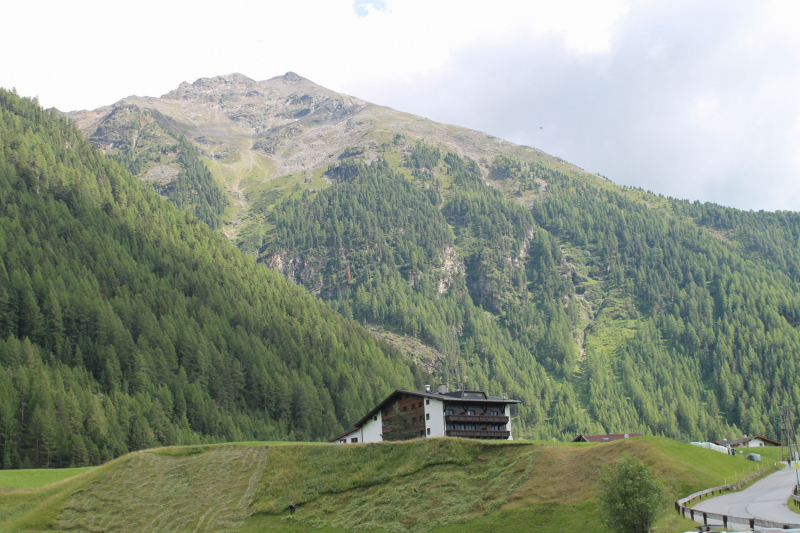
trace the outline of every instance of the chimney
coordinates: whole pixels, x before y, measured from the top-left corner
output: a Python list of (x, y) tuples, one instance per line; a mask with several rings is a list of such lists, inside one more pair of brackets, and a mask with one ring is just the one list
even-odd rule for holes
[(430, 393), (431, 391), (431, 386), (426, 384), (424, 387), (425, 391), (425, 392)]
[(505, 392), (503, 394), (503, 399), (506, 400), (507, 398), (507, 396)]
[(438, 388), (438, 393), (441, 394), (446, 394), (449, 392), (449, 388), (445, 384), (441, 384)]

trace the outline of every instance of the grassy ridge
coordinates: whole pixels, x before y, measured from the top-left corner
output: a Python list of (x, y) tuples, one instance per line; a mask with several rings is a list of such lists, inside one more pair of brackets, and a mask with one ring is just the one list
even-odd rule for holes
[[(328, 533), (351, 531), (432, 532), (604, 531), (597, 517), (597, 473), (627, 451), (645, 460), (666, 487), (668, 495), (658, 531), (684, 531), (688, 524), (669, 511), (672, 499), (731, 480), (757, 467), (755, 463), (663, 438), (650, 437), (605, 444), (498, 443), (460, 439), (427, 439), (396, 443), (349, 445), (258, 443), (163, 448), (135, 453), (52, 485), (0, 492), (0, 530), (29, 532), (51, 529), (78, 531), (179, 531), (282, 532), (317, 531)], [(780, 449), (762, 449), (766, 464), (770, 464)], [(289, 499), (299, 506), (295, 516), (288, 515)]]

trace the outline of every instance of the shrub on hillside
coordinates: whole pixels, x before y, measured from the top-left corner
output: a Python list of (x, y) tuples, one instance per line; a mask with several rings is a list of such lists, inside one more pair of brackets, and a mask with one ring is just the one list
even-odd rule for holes
[(617, 462), (615, 466), (604, 471), (600, 478), (600, 512), (603, 522), (610, 530), (621, 533), (647, 533), (654, 522), (661, 507), (664, 496), (664, 489), (653, 476), (649, 469), (640, 459), (625, 453)]

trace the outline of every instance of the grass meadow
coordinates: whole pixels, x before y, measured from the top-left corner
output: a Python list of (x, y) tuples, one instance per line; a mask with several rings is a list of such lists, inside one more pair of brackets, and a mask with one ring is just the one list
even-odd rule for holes
[[(671, 533), (692, 529), (692, 524), (671, 511), (671, 501), (692, 492), (738, 479), (761, 466), (738, 455), (734, 457), (660, 437), (647, 437), (602, 444), (560, 444), (523, 441), (495, 442), (460, 439), (421, 439), (398, 443), (340, 445), (319, 443), (257, 442), (161, 448), (133, 453), (92, 469), (45, 470), (8, 472), (20, 484), (0, 491), (0, 531), (43, 531), (47, 530), (137, 532), (308, 532), (331, 533), (383, 531), (409, 533), (531, 532), (604, 531), (597, 514), (597, 474), (626, 451), (645, 460), (668, 491), (657, 531)], [(765, 469), (781, 457), (779, 448), (761, 449)], [(290, 499), (298, 506), (294, 516), (287, 511)]]

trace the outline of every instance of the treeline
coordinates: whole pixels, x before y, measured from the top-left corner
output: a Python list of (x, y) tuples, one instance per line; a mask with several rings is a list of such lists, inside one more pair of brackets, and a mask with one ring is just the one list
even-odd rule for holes
[[(180, 169), (179, 173), (167, 183), (163, 184), (156, 181), (152, 183), (160, 194), (167, 197), (174, 205), (190, 213), (214, 229), (220, 228), (222, 224), (222, 216), (228, 204), (227, 196), (220, 186), (215, 182), (211, 173), (202, 162), (200, 153), (189, 140), (162, 127), (157, 112), (139, 109), (134, 106), (122, 106), (114, 109), (90, 140), (102, 148), (106, 136), (120, 137), (118, 151), (112, 152), (111, 157), (119, 162), (133, 175), (140, 176), (147, 170), (150, 163), (162, 163), (164, 158), (175, 156), (174, 161)], [(137, 116), (127, 124), (125, 118), (118, 120), (118, 116), (133, 113)], [(161, 139), (168, 139), (166, 143)]]
[(228, 203), (227, 197), (222, 189), (214, 180), (211, 173), (201, 161), (199, 151), (182, 135), (178, 140), (176, 150), (178, 154), (177, 161), (182, 170), (170, 182), (163, 186), (156, 186), (159, 193), (167, 197), (176, 206), (190, 213), (207, 224), (213, 229), (219, 229), (222, 224), (221, 218)]
[(420, 368), (318, 300), (234, 248), (225, 238), (183, 210), (178, 210), (84, 140), (67, 120), (7, 91), (0, 91), (0, 339), (0, 449), (4, 467), (94, 464), (130, 450), (159, 445), (255, 439), (321, 440), (342, 431), (394, 388), (419, 386), (429, 378)]
[(717, 236), (725, 241), (738, 245), (740, 250), (750, 259), (767, 264), (770, 269), (788, 274), (794, 282), (800, 282), (800, 213), (787, 211), (765, 212), (744, 211), (725, 207), (712, 203), (689, 202), (672, 199), (671, 203), (674, 210), (685, 216), (692, 217), (697, 223), (713, 230)]

